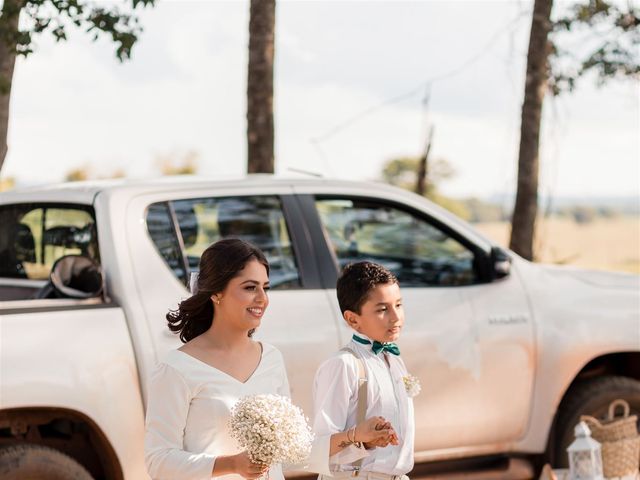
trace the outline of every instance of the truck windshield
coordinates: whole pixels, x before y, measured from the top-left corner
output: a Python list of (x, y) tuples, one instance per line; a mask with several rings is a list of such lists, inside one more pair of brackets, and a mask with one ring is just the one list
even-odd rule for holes
[(99, 263), (97, 235), (92, 207), (77, 205), (41, 204), (0, 205), (0, 277), (9, 278), (20, 278), (34, 280), (44, 280), (48, 279), (52, 265), (59, 258), (66, 255), (74, 254), (86, 256)]

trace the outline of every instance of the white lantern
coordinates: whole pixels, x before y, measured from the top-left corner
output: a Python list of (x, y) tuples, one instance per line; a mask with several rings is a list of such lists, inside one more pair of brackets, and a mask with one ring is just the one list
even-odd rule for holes
[(601, 450), (601, 446), (599, 442), (591, 438), (591, 433), (586, 423), (581, 421), (576, 426), (574, 431), (576, 439), (567, 449), (569, 457), (570, 475), (571, 480), (604, 480), (603, 473)]

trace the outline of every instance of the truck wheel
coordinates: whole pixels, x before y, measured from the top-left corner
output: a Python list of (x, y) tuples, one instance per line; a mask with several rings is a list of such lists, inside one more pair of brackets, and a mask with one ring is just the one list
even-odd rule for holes
[(574, 427), (579, 421), (581, 415), (590, 415), (597, 418), (605, 418), (610, 402), (616, 399), (621, 398), (627, 401), (630, 407), (630, 415), (637, 415), (640, 419), (640, 381), (631, 378), (620, 376), (604, 376), (583, 381), (570, 390), (568, 395), (563, 401), (559, 409), (556, 426), (552, 461), (554, 466), (567, 468), (568, 464), (567, 448), (574, 439)]
[(21, 444), (0, 449), (0, 477), (4, 480), (94, 480), (83, 466), (70, 457), (56, 450), (40, 445)]

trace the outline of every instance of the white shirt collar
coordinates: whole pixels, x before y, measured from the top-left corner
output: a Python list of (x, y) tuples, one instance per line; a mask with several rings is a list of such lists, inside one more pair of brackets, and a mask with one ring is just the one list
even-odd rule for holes
[(373, 340), (366, 335), (353, 330), (353, 334), (371, 343), (369, 344), (364, 344), (352, 338), (351, 337), (350, 342), (354, 348), (358, 349), (363, 354), (381, 360), (383, 359), (383, 357), (374, 353), (372, 349)]

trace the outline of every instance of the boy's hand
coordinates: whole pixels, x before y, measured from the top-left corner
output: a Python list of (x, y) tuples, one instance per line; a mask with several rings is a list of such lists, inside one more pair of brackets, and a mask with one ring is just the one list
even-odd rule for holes
[(393, 430), (388, 437), (381, 438), (377, 440), (370, 442), (363, 442), (364, 447), (367, 449), (372, 449), (377, 447), (382, 448), (386, 447), (391, 444), (392, 445), (399, 445), (397, 434)]
[(389, 422), (383, 423), (378, 423), (375, 428), (379, 431), (390, 429), (390, 433), (388, 436), (380, 438), (371, 442), (364, 442), (365, 449), (372, 449), (378, 447), (383, 448), (389, 445), (398, 445), (399, 441), (397, 435), (395, 431)]
[(355, 437), (358, 442), (363, 442), (366, 448), (385, 447), (390, 444), (394, 445), (398, 445), (398, 438), (396, 432), (388, 421), (382, 417), (372, 417), (357, 425), (355, 431)]

